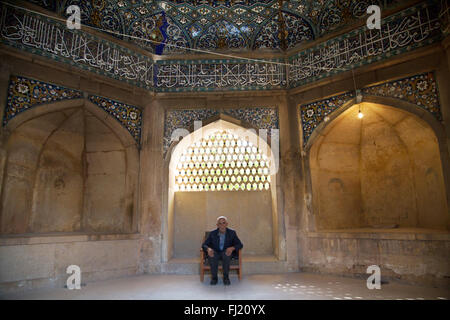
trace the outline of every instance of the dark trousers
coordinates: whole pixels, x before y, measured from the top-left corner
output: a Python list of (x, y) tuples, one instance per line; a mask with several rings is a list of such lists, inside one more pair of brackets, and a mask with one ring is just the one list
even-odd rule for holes
[(208, 254), (208, 259), (211, 269), (212, 278), (216, 280), (218, 272), (219, 261), (222, 260), (223, 274), (224, 278), (228, 278), (229, 274), (230, 262), (232, 255), (228, 256), (225, 253), (225, 251), (219, 252), (214, 251), (214, 256), (212, 257), (211, 258)]

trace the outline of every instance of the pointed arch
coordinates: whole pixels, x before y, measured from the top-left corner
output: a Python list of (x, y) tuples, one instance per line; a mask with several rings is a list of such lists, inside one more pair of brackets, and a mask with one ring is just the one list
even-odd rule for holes
[[(60, 221), (49, 225), (48, 232), (88, 232), (94, 230), (101, 232), (128, 232), (137, 230), (137, 187), (139, 167), (139, 153), (136, 142), (127, 130), (115, 119), (102, 109), (85, 99), (74, 99), (39, 105), (22, 112), (10, 120), (5, 126), (6, 158), (3, 169), (8, 175), (3, 181), (0, 206), (7, 206), (10, 213), (2, 224), (2, 228), (6, 233), (47, 232), (42, 221), (57, 221), (50, 215), (59, 212), (58, 206), (63, 206), (68, 200), (77, 202), (71, 206), (73, 212), (64, 217), (56, 215)], [(22, 214), (23, 222), (26, 227), (8, 227), (8, 221), (14, 221), (15, 204), (18, 196), (25, 198)], [(92, 224), (87, 224), (80, 212), (90, 211), (100, 222), (105, 212), (113, 212), (117, 222)], [(107, 199), (100, 194), (112, 184), (121, 186), (109, 195), (116, 198), (108, 204), (100, 199)], [(24, 179), (19, 175), (23, 166), (27, 175)], [(92, 188), (95, 183), (104, 187)], [(7, 182), (12, 188), (5, 187)], [(109, 163), (106, 167), (102, 163)]]
[(137, 149), (137, 143), (130, 134), (120, 123), (104, 110), (100, 108), (87, 99), (80, 99), (66, 100), (42, 104), (36, 105), (29, 109), (18, 114), (13, 118), (9, 120), (5, 126), (6, 133), (11, 133), (18, 127), (24, 123), (32, 119), (46, 114), (60, 111), (72, 108), (84, 108), (96, 116), (100, 120), (106, 124), (117, 136), (125, 147), (134, 145)]
[(174, 171), (176, 167), (176, 160), (180, 157), (182, 152), (192, 144), (204, 137), (208, 136), (219, 130), (227, 130), (236, 131), (238, 136), (247, 139), (259, 148), (259, 149), (267, 158), (271, 159), (271, 165), (270, 170), (272, 174), (276, 172), (277, 168), (277, 161), (275, 161), (275, 156), (272, 151), (271, 147), (261, 136), (257, 134), (256, 129), (250, 126), (246, 127), (241, 126), (233, 121), (230, 121), (232, 117), (225, 115), (220, 115), (206, 120), (207, 124), (190, 133), (177, 143), (171, 145), (171, 151), (169, 168)]
[[(430, 125), (439, 141), (439, 145), (446, 146), (447, 142), (445, 136), (445, 131), (443, 125), (429, 112), (419, 106), (406, 101), (394, 98), (369, 95), (364, 95), (361, 102), (367, 102), (385, 105), (400, 109), (415, 115), (423, 120)], [(342, 106), (338, 108), (329, 114), (327, 121), (320, 122), (309, 137), (307, 142), (305, 145), (305, 151), (308, 151), (320, 135), (323, 130), (336, 118), (348, 109), (357, 104), (356, 98), (352, 98), (343, 103)]]
[[(389, 219), (401, 225), (415, 226), (419, 228), (449, 228), (449, 221), (442, 212), (448, 212), (449, 194), (449, 155), (443, 126), (434, 115), (419, 106), (394, 98), (371, 96), (364, 96), (361, 103), (361, 113), (374, 114), (367, 124), (362, 125), (366, 116), (360, 120), (355, 116), (358, 112), (356, 100), (350, 99), (337, 109), (328, 115), (328, 120), (320, 123), (314, 130), (306, 144), (306, 187), (312, 201), (311, 216), (313, 228), (329, 229), (342, 228), (357, 228), (378, 217), (386, 223)], [(423, 186), (425, 181), (437, 189), (432, 194), (437, 198), (431, 202), (439, 207), (440, 214), (428, 219), (432, 214), (426, 212), (433, 204), (427, 202), (425, 194), (430, 188)], [(399, 196), (391, 202), (387, 193), (385, 201), (375, 202), (376, 195), (391, 190), (391, 194), (396, 194), (401, 188), (403, 197)], [(343, 216), (328, 226), (325, 221), (334, 219), (331, 211), (335, 212), (338, 219), (338, 212), (355, 213), (361, 211), (358, 216)], [(387, 214), (383, 217), (387, 211), (396, 212), (400, 218), (403, 210), (415, 218), (404, 217), (397, 219)], [(393, 134), (392, 149), (383, 149), (387, 137)], [(382, 122), (369, 128), (375, 116)], [(388, 203), (392, 206), (370, 206), (376, 203)], [(393, 114), (379, 112), (378, 108), (387, 110)], [(377, 126), (384, 126), (385, 130), (377, 131)], [(366, 145), (369, 140), (373, 138), (373, 145)], [(347, 119), (354, 119), (355, 127)], [(373, 148), (382, 148), (375, 154)], [(321, 210), (320, 203), (327, 203)], [(400, 170), (406, 170), (404, 174), (399, 175)], [(399, 122), (393, 122), (398, 116)], [(328, 206), (332, 202), (333, 210)], [(371, 210), (379, 214), (370, 214)], [(412, 130), (416, 127), (424, 129)], [(386, 180), (381, 179), (387, 174)], [(359, 122), (360, 129), (356, 128)]]
[[(176, 165), (184, 150), (197, 141), (219, 130), (226, 130), (236, 133), (238, 137), (244, 137), (256, 145), (262, 153), (270, 159), (271, 167), (271, 185), (270, 190), (265, 191), (270, 203), (267, 207), (269, 211), (265, 221), (272, 226), (264, 232), (273, 234), (271, 238), (265, 238), (265, 242), (270, 241), (270, 255), (274, 255), (281, 260), (285, 259), (286, 252), (284, 244), (285, 234), (282, 221), (283, 217), (278, 214), (277, 193), (277, 177), (278, 179), (277, 166), (278, 162), (276, 158), (277, 152), (272, 152), (272, 148), (265, 140), (260, 137), (255, 129), (239, 120), (227, 115), (219, 114), (208, 119), (203, 126), (184, 131), (184, 136), (180, 141), (172, 143), (165, 161), (166, 183), (164, 217), (162, 227), (162, 233), (168, 235), (164, 239), (163, 243), (162, 262), (168, 262), (177, 257), (175, 254), (176, 237), (177, 233), (176, 220), (175, 180)], [(204, 232), (204, 228), (210, 228), (209, 223), (208, 226), (201, 226), (201, 232), (191, 231), (198, 239), (184, 242), (192, 242), (196, 245), (200, 242)], [(216, 200), (210, 200), (212, 206), (220, 204), (214, 204)], [(235, 196), (241, 192), (250, 192), (248, 191), (234, 192)], [(198, 207), (197, 213), (202, 211), (201, 207)], [(248, 236), (248, 229), (245, 233), (244, 238)], [(194, 196), (198, 196), (202, 192), (197, 192)]]

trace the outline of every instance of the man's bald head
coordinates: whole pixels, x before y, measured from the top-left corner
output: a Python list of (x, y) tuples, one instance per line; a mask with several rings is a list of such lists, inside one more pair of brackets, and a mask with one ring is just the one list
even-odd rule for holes
[(220, 216), (217, 218), (217, 222), (219, 222), (220, 219), (224, 219), (227, 223), (228, 221), (228, 220), (226, 216)]
[(218, 227), (220, 232), (223, 233), (224, 233), (228, 225), (228, 221), (226, 217), (225, 216), (221, 216), (217, 218), (217, 227)]

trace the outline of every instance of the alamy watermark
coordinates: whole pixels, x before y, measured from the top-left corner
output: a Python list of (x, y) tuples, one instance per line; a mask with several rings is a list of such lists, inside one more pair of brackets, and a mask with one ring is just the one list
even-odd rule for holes
[(366, 273), (371, 274), (368, 278), (366, 284), (368, 289), (372, 290), (373, 289), (381, 289), (381, 271), (379, 266), (377, 265), (372, 265), (367, 268), (367, 269)]
[(66, 25), (69, 30), (77, 29), (77, 30), (81, 29), (81, 12), (79, 6), (75, 5), (70, 5), (66, 10), (66, 14), (70, 15), (66, 21)]
[[(81, 29), (81, 11), (78, 5), (70, 5), (66, 10), (66, 14), (70, 16), (66, 20), (66, 27), (71, 30), (76, 29), (78, 30)], [(381, 30), (381, 8), (377, 5), (371, 5), (367, 7), (366, 13), (371, 15), (367, 19), (366, 24), (369, 29), (376, 29)]]
[(368, 29), (376, 29), (380, 30), (381, 28), (381, 8), (377, 5), (369, 5), (366, 12), (371, 15), (367, 18), (366, 24)]
[[(276, 174), (279, 168), (279, 129), (270, 129), (270, 146), (268, 142), (269, 137), (267, 129), (258, 129), (258, 134), (254, 128), (244, 128), (241, 127), (237, 128), (226, 128), (225, 131), (229, 131), (234, 135), (249, 142), (258, 147), (259, 151), (267, 156), (271, 161), (269, 170), (271, 175)], [(170, 143), (186, 138), (190, 139), (188, 144), (191, 145), (202, 138), (204, 138), (217, 130), (223, 130), (215, 127), (212, 132), (210, 129), (206, 130), (201, 121), (194, 121), (194, 129), (192, 133), (188, 130), (184, 128), (176, 128), (171, 134)], [(261, 143), (263, 140), (267, 144)]]
[(66, 272), (67, 274), (71, 274), (68, 278), (66, 282), (66, 285), (69, 290), (77, 289), (81, 289), (81, 270), (79, 266), (75, 265), (71, 265), (67, 267)]

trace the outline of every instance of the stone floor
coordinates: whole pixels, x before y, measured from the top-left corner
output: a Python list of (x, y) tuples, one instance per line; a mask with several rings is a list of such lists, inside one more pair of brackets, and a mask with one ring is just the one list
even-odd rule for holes
[(209, 275), (202, 284), (198, 275), (145, 275), (88, 283), (79, 290), (69, 290), (64, 288), (42, 289), (32, 290), (20, 293), (0, 294), (0, 299), (40, 299), (44, 300), (51, 299), (109, 299), (168, 300), (176, 299), (183, 300), (205, 300), (209, 299), (224, 300), (266, 300), (270, 299), (279, 300), (360, 300), (364, 299), (377, 300), (448, 300), (450, 296), (450, 289), (425, 287), (402, 284), (395, 282), (384, 283), (379, 290), (369, 290), (366, 286), (366, 280), (306, 273), (287, 273), (281, 274), (245, 275), (240, 283), (236, 276), (231, 276), (232, 286), (224, 286), (221, 278), (216, 286), (209, 286)]

